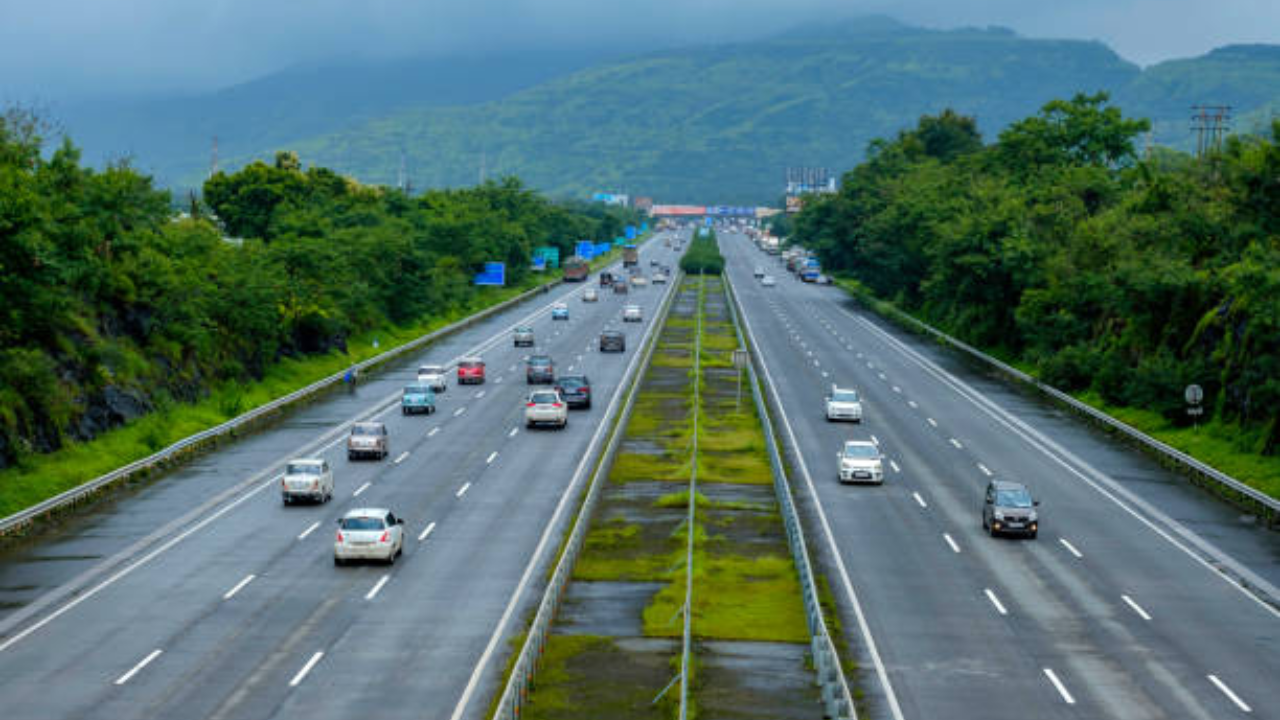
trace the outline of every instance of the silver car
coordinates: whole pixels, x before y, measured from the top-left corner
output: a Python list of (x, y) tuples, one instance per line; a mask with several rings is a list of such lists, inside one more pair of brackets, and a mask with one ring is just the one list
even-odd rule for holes
[(513, 344), (515, 347), (528, 346), (534, 346), (535, 340), (533, 328), (528, 326), (518, 326), (513, 332)]
[(842, 450), (838, 455), (838, 475), (841, 482), (863, 482), (879, 484), (883, 482), (883, 459), (878, 447), (873, 443), (869, 441), (850, 440), (845, 442)]
[(353, 460), (360, 457), (372, 457), (378, 459), (384, 459), (389, 452), (388, 432), (384, 422), (358, 422), (353, 425), (347, 444), (348, 459)]
[(860, 423), (863, 418), (863, 410), (859, 395), (856, 390), (833, 386), (831, 393), (826, 398), (826, 417), (827, 421), (848, 420)]
[(1000, 534), (1013, 535), (1020, 535), (1033, 539), (1037, 537), (1039, 520), (1037, 509), (1041, 502), (1034, 500), (1025, 486), (1016, 482), (997, 480), (992, 480), (986, 488), (983, 511), (983, 527), (993, 537)]
[(624, 322), (642, 322), (643, 318), (642, 310), (640, 305), (630, 304), (624, 307), (622, 318)]
[(771, 275), (765, 275), (761, 280), (762, 286), (767, 287), (772, 287), (776, 285), (776, 279)]
[(568, 417), (567, 405), (563, 400), (559, 393), (553, 390), (540, 390), (530, 393), (526, 405), (525, 415), (527, 428), (547, 424), (563, 430), (567, 425)]
[(281, 480), (282, 503), (288, 505), (301, 500), (324, 503), (331, 499), (334, 491), (334, 481), (331, 469), (327, 461), (319, 458), (302, 458), (289, 461)]
[(338, 520), (338, 527), (334, 547), (334, 564), (339, 566), (355, 560), (378, 560), (391, 565), (402, 552), (404, 544), (403, 520), (385, 508), (360, 508), (351, 510)]
[(443, 366), (437, 365), (422, 365), (417, 372), (417, 381), (429, 385), (434, 392), (444, 392), (447, 388), (447, 383), (446, 370)]

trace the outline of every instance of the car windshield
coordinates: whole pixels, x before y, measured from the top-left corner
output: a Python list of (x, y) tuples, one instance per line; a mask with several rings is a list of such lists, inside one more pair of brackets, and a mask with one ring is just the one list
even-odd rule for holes
[(528, 362), (530, 366), (539, 367), (551, 366), (551, 358), (544, 356), (532, 356)]
[(320, 464), (309, 462), (295, 462), (287, 464), (286, 473), (290, 475), (307, 474), (318, 474), (320, 470)]
[(516, 328), (515, 332), (523, 334), (529, 333), (533, 333), (532, 328), (525, 326), (527, 327), (520, 327)]
[(588, 384), (584, 378), (578, 377), (566, 376), (558, 379), (557, 383), (560, 387), (568, 389), (574, 389), (582, 387)]
[(622, 333), (614, 331), (602, 333), (602, 337), (608, 339), (618, 339), (623, 337)]
[(856, 391), (848, 390), (841, 390), (833, 393), (831, 398), (835, 402), (858, 402), (859, 398)]
[(483, 363), (478, 361), (463, 361), (459, 363), (459, 367), (463, 369), (474, 369), (478, 368), (483, 367)]
[(413, 385), (409, 385), (404, 388), (404, 392), (406, 395), (417, 394), (426, 394), (431, 393), (430, 387), (426, 385), (415, 384)]
[(872, 445), (851, 444), (845, 446), (844, 453), (845, 458), (866, 459), (873, 459), (877, 457), (877, 449)]
[(1027, 508), (1032, 507), (1032, 499), (1029, 493), (1025, 489), (997, 490), (996, 499), (996, 504), (1002, 507)]
[(426, 375), (441, 374), (444, 369), (439, 366), (424, 366), (419, 369), (418, 373), (421, 375)]
[(365, 425), (355, 425), (352, 430), (352, 434), (359, 436), (369, 436), (381, 434), (379, 426)]
[(348, 517), (343, 519), (341, 526), (343, 530), (373, 530), (375, 531), (384, 529), (384, 524), (382, 519), (377, 517)]
[(557, 395), (553, 392), (542, 392), (533, 394), (530, 401), (536, 404), (549, 404), (557, 402)]

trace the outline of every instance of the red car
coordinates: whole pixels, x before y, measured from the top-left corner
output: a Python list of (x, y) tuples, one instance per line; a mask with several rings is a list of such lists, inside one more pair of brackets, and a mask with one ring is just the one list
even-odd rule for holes
[(475, 357), (461, 359), (457, 368), (457, 380), (458, 384), (483, 384), (485, 381), (485, 364), (483, 360)]

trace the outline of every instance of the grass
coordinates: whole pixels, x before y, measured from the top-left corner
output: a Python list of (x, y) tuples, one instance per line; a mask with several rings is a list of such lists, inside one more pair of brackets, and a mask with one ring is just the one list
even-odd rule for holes
[[(1275, 498), (1280, 498), (1280, 456), (1263, 456), (1252, 450), (1255, 445), (1250, 433), (1243, 432), (1238, 425), (1213, 421), (1197, 427), (1178, 427), (1159, 414), (1140, 408), (1113, 405), (1104, 401), (1095, 392), (1072, 393), (1075, 399), (1111, 416), (1240, 481)], [(874, 297), (868, 290), (855, 280), (842, 278), (835, 283), (884, 317), (913, 316), (892, 303)], [(1036, 378), (1035, 365), (1016, 359), (1000, 357), (1003, 361)]]
[(349, 337), (347, 353), (334, 352), (297, 359), (285, 358), (269, 367), (261, 380), (249, 383), (227, 383), (216, 387), (204, 398), (194, 403), (172, 403), (87, 442), (71, 442), (56, 452), (23, 458), (17, 466), (0, 471), (0, 517), (8, 516), (129, 463), (148, 456), (188, 436), (210, 428), (360, 362), (535, 287), (538, 279), (531, 279), (515, 287), (482, 289), (477, 300), (465, 309), (407, 326), (387, 326)]

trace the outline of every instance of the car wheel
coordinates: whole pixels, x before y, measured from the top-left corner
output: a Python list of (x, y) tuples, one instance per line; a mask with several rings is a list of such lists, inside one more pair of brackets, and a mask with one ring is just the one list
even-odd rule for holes
[(357, 458), (356, 457), (355, 453), (348, 452), (348, 459), (349, 461), (353, 461)]
[(282, 495), (282, 503), (287, 506), (291, 504), (291, 498), (287, 495)]
[(407, 408), (402, 407), (402, 415), (406, 416), (409, 415), (409, 409)]
[(1035, 540), (1037, 536), (1038, 532), (1039, 531), (1033, 531), (1029, 534), (1028, 538), (1032, 540)]
[(398, 552), (394, 550), (388, 557), (385, 562), (389, 566), (394, 565)]
[(333, 561), (335, 566), (341, 566), (345, 563), (342, 559), (335, 555)]

